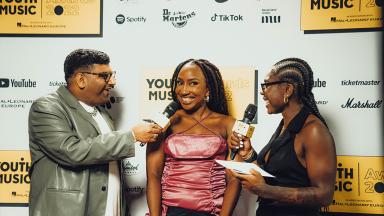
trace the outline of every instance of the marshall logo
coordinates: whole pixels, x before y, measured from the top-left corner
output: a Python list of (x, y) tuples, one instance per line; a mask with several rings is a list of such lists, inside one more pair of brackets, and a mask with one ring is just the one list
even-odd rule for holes
[(345, 105), (341, 105), (342, 108), (380, 108), (382, 104), (382, 100), (378, 100), (374, 103), (370, 103), (368, 99), (366, 102), (362, 102), (358, 101), (354, 103), (353, 104), (354, 98), (349, 98), (346, 104)]
[(163, 22), (172, 22), (172, 23), (176, 28), (180, 28), (184, 27), (187, 23), (188, 20), (195, 16), (195, 12), (194, 12), (187, 14), (187, 13), (183, 11), (169, 12), (169, 10), (167, 9), (163, 9)]

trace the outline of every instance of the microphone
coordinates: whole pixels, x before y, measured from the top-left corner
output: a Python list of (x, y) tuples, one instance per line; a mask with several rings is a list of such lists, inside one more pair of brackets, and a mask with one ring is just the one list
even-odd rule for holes
[[(163, 128), (169, 123), (169, 118), (173, 116), (180, 107), (178, 103), (174, 101), (173, 101), (165, 108), (164, 112), (161, 113), (161, 112), (156, 113), (156, 114), (151, 120), (156, 124)], [(142, 147), (145, 145), (142, 143), (140, 143), (140, 146)]]
[[(257, 110), (257, 106), (253, 104), (249, 104), (246, 109), (242, 121), (236, 120), (235, 124), (232, 130), (232, 131), (249, 138), (253, 137), (252, 136), (254, 131), (254, 127), (250, 125), (256, 114)], [(238, 152), (240, 150), (238, 149), (232, 149), (230, 156), (230, 159), (233, 160)]]

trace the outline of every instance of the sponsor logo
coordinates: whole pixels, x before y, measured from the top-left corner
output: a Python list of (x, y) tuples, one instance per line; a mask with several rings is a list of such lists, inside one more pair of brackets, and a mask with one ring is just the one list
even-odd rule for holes
[(280, 16), (262, 16), (262, 23), (280, 23)]
[(324, 105), (328, 104), (328, 101), (315, 101), (316, 105)]
[[(28, 172), (30, 168), (30, 162), (24, 162), (24, 158), (19, 159), (21, 160), (20, 162), (10, 161), (4, 162), (0, 162), (0, 169), (2, 172), (0, 175), (0, 184), (4, 183), (9, 184), (9, 183), (18, 184), (28, 184), (30, 183), (30, 179), (28, 173)], [(20, 195), (15, 192), (15, 196), (20, 196)], [(26, 175), (22, 174), (19, 173), (21, 172), (26, 173)], [(11, 174), (15, 172), (20, 174)], [(8, 174), (4, 173), (6, 172), (10, 173)], [(28, 194), (25, 195), (28, 197)], [(14, 192), (12, 192), (13, 196)], [(13, 172), (11, 173), (8, 172)]]
[(337, 20), (336, 17), (331, 17), (331, 22), (344, 22), (344, 20), (339, 20), (341, 19)]
[(144, 165), (143, 165), (139, 162), (135, 160), (131, 159), (124, 159), (123, 162), (123, 171), (124, 175), (128, 176), (135, 175), (139, 174), (140, 173), (144, 170)]
[(35, 25), (28, 24), (30, 25), (25, 25), (21, 23), (17, 23), (17, 27), (20, 28), (66, 28), (66, 25), (54, 25), (40, 24), (42, 25), (38, 24), (40, 25), (34, 24)]
[(382, 202), (382, 198), (384, 190), (384, 181), (383, 158), (381, 157), (344, 156), (338, 156), (337, 159), (338, 162), (336, 172), (336, 176), (334, 190), (334, 199), (330, 208), (330, 212), (337, 212), (333, 209), (347, 208), (349, 212), (353, 212), (365, 210), (365, 213), (381, 214), (384, 203)]
[(215, 12), (215, 14), (212, 18), (211, 16), (211, 21), (239, 21), (243, 21), (243, 16), (241, 15), (217, 15)]
[[(13, 0), (7, 0), (3, 3), (2, 2), (1, 0), (0, 3), (5, 4), (5, 5), (0, 5), (0, 15), (16, 15), (14, 14), (21, 15), (35, 15), (36, 13), (36, 6), (30, 4), (37, 4), (37, 0), (30, 0), (29, 3), (26, 0), (24, 5), (24, 1), (19, 0), (15, 0), (15, 3), (20, 3), (16, 5), (16, 4), (13, 3)], [(7, 3), (10, 5), (6, 5)]]
[(115, 19), (118, 24), (123, 24), (125, 20), (125, 19), (124, 15), (120, 14), (116, 16), (116, 19)]
[(352, 19), (338, 19), (335, 17), (331, 17), (331, 21), (332, 23), (341, 22), (360, 22), (375, 21), (380, 21), (383, 19), (381, 18), (368, 18)]
[(316, 10), (325, 9), (336, 9), (351, 8), (355, 5), (351, 3), (354, 1), (352, 0), (315, 0), (311, 0), (311, 10), (318, 9)]
[(110, 101), (106, 104), (105, 105), (101, 105), (101, 107), (108, 109), (111, 109), (112, 108), (112, 104), (121, 102), (122, 101), (126, 98), (124, 97), (116, 97), (112, 96), (111, 98), (110, 96)]
[(370, 80), (366, 81), (357, 80), (353, 81), (349, 80), (343, 80), (342, 82), (341, 80), (341, 85), (379, 85), (381, 81)]
[(24, 79), (18, 80), (12, 79), (10, 80), (5, 78), (1, 78), (0, 81), (0, 87), (4, 88), (9, 87), (9, 83), (11, 83), (11, 87), (18, 87), (31, 88), (35, 88), (36, 86), (36, 81), (31, 81), (29, 78), (28, 80)]
[(276, 9), (262, 9), (262, 13), (261, 22), (264, 23), (280, 23), (281, 19), (281, 16), (277, 15), (273, 15), (272, 13), (274, 13), (278, 10)]
[[(366, 173), (364, 179), (372, 181), (384, 180), (384, 171), (380, 170), (374, 170), (373, 168), (369, 168)], [(380, 182), (372, 183), (374, 182), (368, 182), (369, 186), (370, 184), (369, 189), (371, 193), (377, 192), (375, 193), (383, 193), (384, 191), (384, 183)], [(381, 206), (382, 207), (383, 207), (382, 203)]]
[(138, 5), (143, 3), (147, 0), (115, 0), (119, 3), (125, 5), (130, 5), (128, 6), (134, 5)]
[(314, 80), (313, 85), (313, 87), (326, 87), (326, 81), (320, 81), (318, 77), (317, 80)]
[(160, 90), (156, 91), (152, 91), (153, 86), (154, 87), (157, 89), (161, 89), (164, 87), (168, 89), (172, 88), (171, 87), (172, 79), (146, 79), (146, 80), (148, 84), (150, 90), (151, 88), (151, 91), (149, 91), (149, 100), (167, 100), (172, 100), (172, 93), (169, 89), (169, 91), (162, 91)]
[(195, 12), (187, 13), (183, 11), (170, 12), (168, 9), (163, 9), (163, 22), (172, 22), (172, 23), (176, 28), (180, 28), (184, 27), (187, 23), (187, 21), (194, 17), (196, 15)]
[(53, 82), (49, 82), (49, 86), (55, 86), (59, 87), (59, 86), (63, 85), (67, 86), (67, 82), (62, 82), (58, 81), (60, 82), (56, 81), (51, 81)]
[(142, 193), (145, 188), (141, 188), (140, 186), (137, 186), (132, 188), (126, 187), (125, 190), (128, 194), (129, 193), (135, 192), (136, 193)]
[(271, 14), (271, 12), (275, 12), (278, 10), (276, 9), (262, 9), (262, 13), (263, 15), (267, 14)]
[(27, 192), (23, 194), (21, 193), (17, 193), (16, 191), (12, 191), (12, 192), (11, 196), (14, 197), (29, 197), (29, 191), (25, 191)]
[[(381, 182), (376, 182), (384, 179), (384, 171), (376, 170), (372, 168), (368, 168), (365, 173), (362, 179), (366, 181), (364, 185), (368, 186), (365, 192), (368, 193), (384, 193), (384, 184)], [(335, 191), (343, 191), (350, 192), (354, 189), (352, 181), (354, 178), (354, 168), (347, 168), (343, 167), (342, 163), (338, 163), (337, 176), (340, 181), (336, 181), (335, 187)], [(379, 207), (383, 207), (383, 204), (378, 205), (376, 204), (344, 203), (339, 203), (335, 202), (335, 205), (356, 206), (364, 206)], [(369, 200), (350, 199), (346, 199), (346, 201), (351, 202), (365, 202)]]
[(378, 100), (375, 102), (370, 103), (368, 99), (366, 102), (359, 102), (361, 101), (354, 102), (354, 98), (349, 98), (345, 105), (341, 105), (342, 108), (380, 108), (382, 104), (383, 101), (382, 100)]
[(126, 20), (127, 23), (136, 23), (140, 22), (144, 23), (145, 22), (147, 18), (142, 17), (144, 16), (136, 17), (127, 17), (125, 18), (125, 16), (121, 14), (120, 14), (116, 16), (116, 22), (119, 24), (123, 24), (125, 21)]
[(0, 88), (5, 88), (9, 87), (9, 79), (5, 79), (3, 78), (1, 79), (0, 80)]
[[(342, 163), (340, 163), (338, 164), (337, 173), (338, 181), (335, 182), (335, 191), (342, 191), (351, 192), (353, 189), (353, 187), (351, 187), (352, 183), (350, 180), (353, 180), (354, 176), (354, 169), (352, 168), (346, 168), (341, 166), (343, 166)], [(337, 203), (336, 204), (337, 206)]]
[(0, 100), (1, 108), (27, 108), (25, 107), (29, 104), (31, 104), (35, 101), (33, 100), (13, 100), (9, 99), (11, 100)]

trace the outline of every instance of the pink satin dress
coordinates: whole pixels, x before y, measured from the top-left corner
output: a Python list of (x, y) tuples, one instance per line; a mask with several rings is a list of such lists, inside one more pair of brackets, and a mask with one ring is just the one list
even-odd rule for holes
[[(197, 122), (189, 128), (181, 132), (169, 136), (165, 141), (165, 150), (166, 158), (165, 165), (162, 177), (162, 215), (165, 216), (169, 205), (172, 206), (204, 212), (214, 215), (219, 215), (222, 206), (224, 194), (226, 187), (226, 178), (225, 168), (219, 164), (214, 159), (225, 160), (226, 156), (227, 144), (226, 140), (219, 135), (200, 123), (212, 113), (212, 110), (206, 117), (199, 121), (194, 118)], [(191, 134), (182, 134), (198, 124), (200, 124), (213, 133), (209, 135)]]

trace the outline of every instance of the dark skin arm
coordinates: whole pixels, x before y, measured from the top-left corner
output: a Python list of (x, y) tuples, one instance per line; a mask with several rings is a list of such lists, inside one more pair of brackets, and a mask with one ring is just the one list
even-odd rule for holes
[(146, 155), (147, 187), (147, 201), (151, 216), (161, 216), (161, 199), (162, 195), (161, 188), (161, 183), (162, 173), (164, 168), (165, 156), (164, 151), (165, 137), (165, 133), (161, 133), (155, 143), (150, 143), (147, 147)]
[[(297, 156), (302, 165), (307, 168), (308, 173), (311, 183), (311, 187), (295, 188), (282, 187), (267, 185), (260, 173), (252, 169), (250, 171), (253, 175), (246, 175), (237, 173), (231, 170), (233, 176), (241, 182), (244, 189), (262, 198), (274, 200), (271, 205), (286, 205), (306, 207), (322, 207), (329, 206), (332, 202), (334, 190), (334, 185), (336, 174), (336, 156), (335, 145), (332, 136), (327, 129), (319, 120), (312, 116), (310, 116), (301, 131), (296, 137), (294, 143)], [(238, 145), (238, 138), (236, 137), (231, 139), (231, 148)], [(248, 142), (244, 142), (244, 148), (248, 147)]]
[[(233, 211), (238, 201), (239, 196), (241, 191), (241, 186), (240, 182), (236, 180), (228, 169), (226, 169), (226, 180), (227, 184), (222, 207), (220, 214), (220, 216), (227, 215), (229, 216), (233, 214)], [(232, 131), (233, 126), (235, 122), (235, 119), (231, 117), (228, 117), (226, 121), (227, 121), (226, 126), (227, 140), (228, 146), (229, 144), (231, 139)], [(230, 150), (228, 147), (228, 151), (226, 160), (230, 162)], [(237, 155), (234, 160), (237, 161), (242, 161), (241, 156)]]

